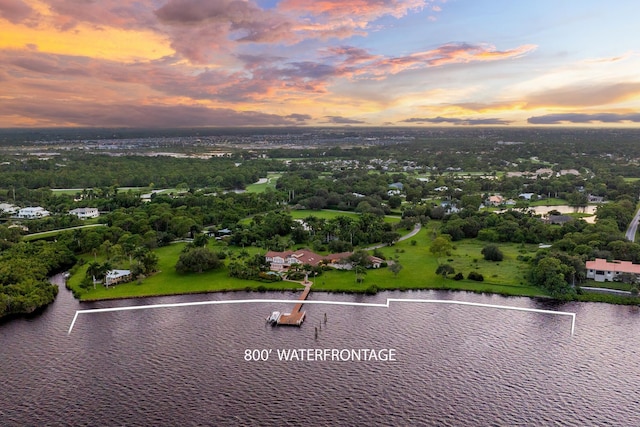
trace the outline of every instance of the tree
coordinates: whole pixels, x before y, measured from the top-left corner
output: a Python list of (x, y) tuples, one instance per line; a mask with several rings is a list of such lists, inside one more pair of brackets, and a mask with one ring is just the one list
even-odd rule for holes
[(385, 244), (390, 246), (397, 242), (400, 237), (401, 237), (399, 233), (391, 231), (389, 231), (383, 233), (381, 242)]
[(206, 247), (208, 243), (209, 239), (209, 235), (202, 233), (196, 236), (193, 240), (193, 245), (197, 247)]
[(503, 254), (497, 245), (491, 244), (486, 246), (481, 250), (481, 253), (486, 261), (494, 261), (498, 262), (503, 260)]
[(454, 274), (455, 272), (455, 268), (448, 264), (441, 264), (437, 267), (436, 272), (436, 274), (442, 275), (445, 280), (449, 274)]
[(355, 266), (367, 267), (371, 265), (371, 261), (369, 255), (366, 251), (362, 250), (358, 250), (351, 254), (347, 259)]
[(435, 238), (431, 245), (429, 249), (432, 254), (438, 258), (442, 256), (449, 255), (453, 247), (450, 236), (446, 235), (442, 235)]
[(573, 290), (565, 279), (565, 275), (570, 274), (570, 267), (564, 264), (558, 259), (550, 256), (546, 256), (539, 261), (531, 271), (531, 280), (534, 285), (539, 286), (549, 292), (552, 297), (564, 297), (570, 294)]
[(222, 264), (217, 255), (207, 248), (196, 247), (188, 250), (182, 253), (181, 254), (175, 266), (176, 270), (180, 273), (194, 272), (201, 273), (204, 271), (215, 269), (221, 266)]
[(403, 266), (397, 261), (395, 261), (389, 265), (389, 269), (394, 275), (395, 278), (403, 268)]
[(401, 206), (402, 202), (402, 198), (400, 196), (394, 195), (396, 196), (391, 196), (388, 201), (388, 204), (390, 208), (395, 209), (399, 208)]
[(356, 265), (354, 268), (355, 274), (355, 279), (357, 283), (361, 283), (364, 279), (364, 275), (368, 274), (365, 267), (360, 265)]

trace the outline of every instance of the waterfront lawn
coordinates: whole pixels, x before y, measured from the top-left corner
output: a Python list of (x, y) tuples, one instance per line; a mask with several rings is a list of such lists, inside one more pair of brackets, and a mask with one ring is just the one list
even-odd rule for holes
[[(155, 251), (159, 258), (159, 271), (143, 280), (118, 285), (108, 288), (101, 285), (87, 291), (81, 290), (80, 298), (82, 301), (93, 300), (180, 294), (210, 292), (230, 291), (251, 289), (258, 290), (300, 290), (300, 284), (285, 282), (266, 283), (233, 278), (228, 276), (228, 270), (224, 268), (215, 271), (200, 273), (180, 274), (175, 271), (175, 265), (185, 244), (179, 243), (160, 248)], [(73, 288), (79, 289), (80, 282), (86, 273), (88, 264), (84, 264), (69, 280), (69, 285)], [(214, 250), (221, 250), (217, 246)]]
[[(529, 269), (526, 263), (517, 259), (518, 254), (532, 255), (538, 248), (534, 245), (499, 244), (506, 259), (498, 263), (485, 261), (480, 252), (486, 243), (470, 239), (457, 242), (451, 255), (437, 259), (429, 250), (433, 235), (433, 224), (429, 224), (411, 239), (380, 249), (389, 261), (397, 259), (404, 267), (396, 277), (388, 268), (368, 269), (361, 283), (357, 283), (354, 271), (333, 270), (324, 272), (320, 277), (310, 278), (314, 283), (312, 291), (343, 292), (369, 292), (391, 290), (445, 289), (527, 296), (546, 295), (543, 291), (527, 284), (524, 274)], [(284, 282), (266, 283), (229, 277), (227, 268), (199, 274), (178, 274), (175, 270), (175, 264), (185, 244), (179, 243), (160, 248), (155, 251), (159, 258), (159, 272), (141, 280), (106, 288), (98, 284), (97, 289), (81, 290), (79, 285), (86, 272), (88, 263), (78, 269), (69, 280), (69, 285), (79, 291), (81, 301), (91, 300), (239, 290), (301, 290), (298, 283)], [(465, 279), (456, 281), (451, 278), (445, 279), (435, 273), (439, 262), (451, 264), (457, 272), (463, 272)], [(485, 277), (483, 283), (466, 279), (469, 271), (477, 271)], [(225, 248), (231, 253), (230, 259), (241, 251), (236, 248), (228, 248), (215, 244), (214, 250), (219, 251)], [(263, 249), (247, 247), (249, 254), (262, 253)], [(410, 244), (412, 240), (416, 241), (415, 245)]]
[[(527, 263), (516, 259), (521, 250), (530, 255), (538, 249), (535, 245), (522, 246), (514, 244), (503, 244), (499, 245), (505, 256), (504, 261), (497, 263), (485, 261), (480, 252), (487, 243), (475, 241), (470, 239), (455, 243), (456, 248), (451, 255), (437, 260), (429, 250), (432, 234), (427, 226), (417, 235), (406, 241), (400, 242), (392, 247), (387, 247), (380, 249), (388, 260), (398, 259), (403, 268), (396, 277), (388, 268), (368, 269), (362, 283), (357, 283), (354, 271), (329, 271), (314, 280), (313, 291), (349, 292), (362, 292), (373, 291), (373, 286), (379, 290), (451, 289), (512, 295), (533, 296), (545, 295), (544, 291), (528, 284), (525, 275), (529, 267)], [(439, 262), (451, 264), (457, 272), (462, 272), (466, 278), (457, 282), (450, 277), (446, 279), (435, 274)], [(476, 271), (484, 276), (484, 281), (480, 282), (466, 279), (470, 271)], [(417, 245), (411, 245), (411, 240), (415, 240)]]

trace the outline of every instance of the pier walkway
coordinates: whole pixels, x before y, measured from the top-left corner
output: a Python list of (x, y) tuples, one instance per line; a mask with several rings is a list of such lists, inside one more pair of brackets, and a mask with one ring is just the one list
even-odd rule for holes
[(300, 326), (304, 320), (306, 313), (305, 311), (301, 311), (304, 302), (307, 298), (311, 288), (312, 282), (306, 281), (302, 283), (306, 286), (302, 294), (299, 298), (300, 303), (296, 304), (291, 312), (291, 313), (282, 314), (278, 319), (276, 323), (278, 325), (287, 325)]

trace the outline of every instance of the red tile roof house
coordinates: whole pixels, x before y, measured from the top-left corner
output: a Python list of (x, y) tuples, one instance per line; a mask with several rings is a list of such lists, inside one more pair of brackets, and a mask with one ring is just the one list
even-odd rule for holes
[(614, 260), (613, 262), (609, 262), (604, 259), (597, 258), (595, 261), (586, 261), (586, 266), (587, 272), (586, 276), (588, 279), (592, 279), (598, 282), (613, 281), (616, 276), (622, 273), (628, 273), (640, 275), (640, 264), (634, 264), (628, 261), (622, 261)]
[[(307, 249), (302, 249), (295, 251), (287, 251), (283, 252), (269, 251), (265, 254), (266, 261), (270, 263), (270, 270), (279, 272), (288, 270), (292, 265), (297, 264), (302, 265), (307, 264), (315, 266), (323, 262), (336, 268), (350, 269), (352, 264), (341, 262), (353, 254), (350, 252), (346, 252), (331, 254), (325, 256), (317, 254)], [(378, 268), (383, 261), (379, 258), (371, 256), (370, 259), (374, 268)]]

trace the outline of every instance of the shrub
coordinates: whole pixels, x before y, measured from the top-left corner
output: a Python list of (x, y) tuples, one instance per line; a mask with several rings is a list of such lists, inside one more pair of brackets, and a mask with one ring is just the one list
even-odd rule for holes
[(366, 294), (369, 295), (374, 295), (378, 292), (378, 288), (377, 285), (373, 284), (372, 285), (368, 287), (365, 291)]
[(484, 279), (483, 275), (474, 271), (473, 271), (469, 273), (467, 277), (470, 280), (479, 281), (483, 281)]
[(452, 278), (457, 281), (465, 279), (464, 278), (463, 273), (459, 272)]
[(497, 245), (491, 244), (484, 247), (481, 252), (485, 260), (490, 261), (502, 261), (504, 257), (503, 253), (500, 250)]

